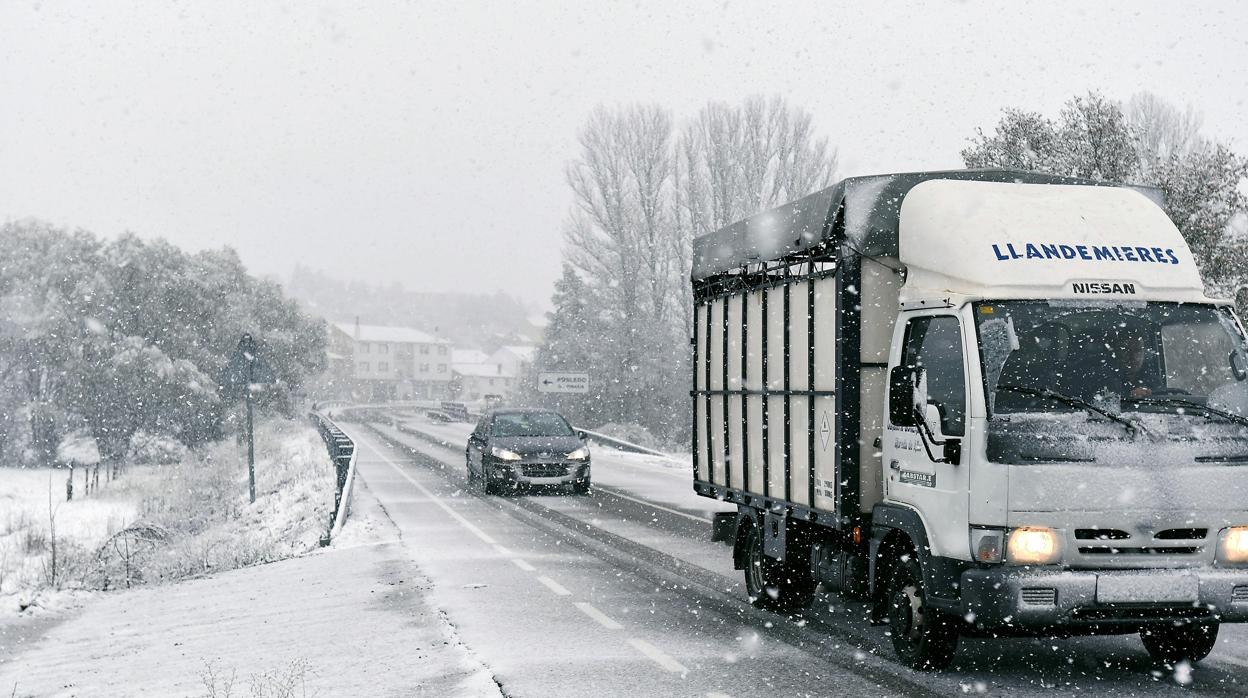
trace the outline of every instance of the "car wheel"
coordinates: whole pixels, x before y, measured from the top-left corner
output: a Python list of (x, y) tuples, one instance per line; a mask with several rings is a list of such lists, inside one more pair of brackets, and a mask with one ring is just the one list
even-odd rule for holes
[(572, 488), (573, 492), (578, 495), (586, 495), (590, 494), (591, 488), (591, 479), (588, 477), (573, 482)]
[(955, 622), (927, 602), (919, 563), (912, 554), (898, 562), (894, 570), (889, 612), (890, 635), (894, 649), (903, 664), (911, 668), (921, 670), (945, 669), (951, 663), (957, 648), (958, 634)]
[(764, 554), (762, 536), (757, 526), (750, 526), (746, 533), (746, 558), (744, 571), (747, 591), (751, 604), (757, 608), (781, 612), (791, 612), (807, 607), (813, 598), (816, 584), (809, 571), (797, 565), (788, 565), (769, 558)]
[(1140, 632), (1141, 640), (1151, 656), (1158, 662), (1173, 665), (1185, 660), (1193, 662), (1200, 661), (1209, 655), (1216, 643), (1219, 627), (1219, 623), (1189, 623), (1191, 624), (1162, 626), (1145, 629)]

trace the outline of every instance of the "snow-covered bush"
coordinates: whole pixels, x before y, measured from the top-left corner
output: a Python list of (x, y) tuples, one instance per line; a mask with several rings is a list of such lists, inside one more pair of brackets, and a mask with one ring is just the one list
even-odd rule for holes
[(174, 438), (165, 435), (155, 434), (144, 431), (139, 431), (131, 438), (127, 458), (127, 463), (134, 464), (169, 465), (186, 460), (189, 452), (186, 446)]

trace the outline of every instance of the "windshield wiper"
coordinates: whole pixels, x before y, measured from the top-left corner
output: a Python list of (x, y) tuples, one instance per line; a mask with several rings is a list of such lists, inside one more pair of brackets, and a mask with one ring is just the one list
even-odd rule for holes
[(1184, 398), (1163, 398), (1147, 397), (1132, 398), (1136, 403), (1156, 405), (1173, 405), (1201, 412), (1207, 417), (1215, 416), (1242, 426), (1248, 426), (1248, 418)]
[(1092, 413), (1100, 415), (1127, 428), (1133, 434), (1143, 429), (1133, 422), (1107, 411), (1090, 402), (1077, 397), (1067, 395), (1047, 389), (1040, 389), (1008, 384), (998, 384), (995, 389), (1009, 391), (1031, 396), (1054, 400), (1070, 406), (1080, 408)]

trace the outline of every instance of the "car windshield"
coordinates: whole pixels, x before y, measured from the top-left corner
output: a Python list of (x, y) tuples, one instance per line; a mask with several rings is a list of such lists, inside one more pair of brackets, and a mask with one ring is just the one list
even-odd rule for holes
[(989, 457), (997, 462), (1064, 461), (1104, 461), (1106, 443), (1139, 442), (1165, 453), (1167, 443), (1185, 442), (1197, 460), (1236, 460), (1248, 454), (1248, 390), (1245, 344), (1233, 317), (1226, 309), (1210, 305), (1167, 303), (1072, 301), (978, 302), (975, 308), (989, 418)]
[(556, 436), (570, 436), (574, 432), (563, 417), (553, 412), (527, 412), (525, 413), (505, 413), (496, 415), (494, 419), (491, 432), (492, 436), (513, 437)]

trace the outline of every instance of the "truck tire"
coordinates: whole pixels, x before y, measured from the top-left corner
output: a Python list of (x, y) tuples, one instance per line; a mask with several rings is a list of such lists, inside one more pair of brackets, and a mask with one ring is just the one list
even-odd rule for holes
[(904, 665), (917, 670), (939, 670), (949, 666), (956, 652), (958, 637), (956, 622), (926, 602), (921, 569), (913, 553), (897, 562), (893, 573), (888, 614), (891, 638), (894, 650)]
[(767, 557), (763, 552), (763, 542), (758, 527), (752, 525), (747, 528), (745, 544), (746, 557), (744, 572), (747, 591), (751, 604), (757, 608), (780, 612), (790, 612), (806, 608), (813, 599), (816, 583), (809, 569), (795, 565), (782, 563)]
[(1159, 662), (1172, 665), (1184, 660), (1194, 662), (1205, 659), (1214, 647), (1217, 639), (1219, 623), (1192, 623), (1178, 626), (1173, 625), (1161, 626), (1141, 630), (1140, 634), (1142, 642), (1153, 659)]

